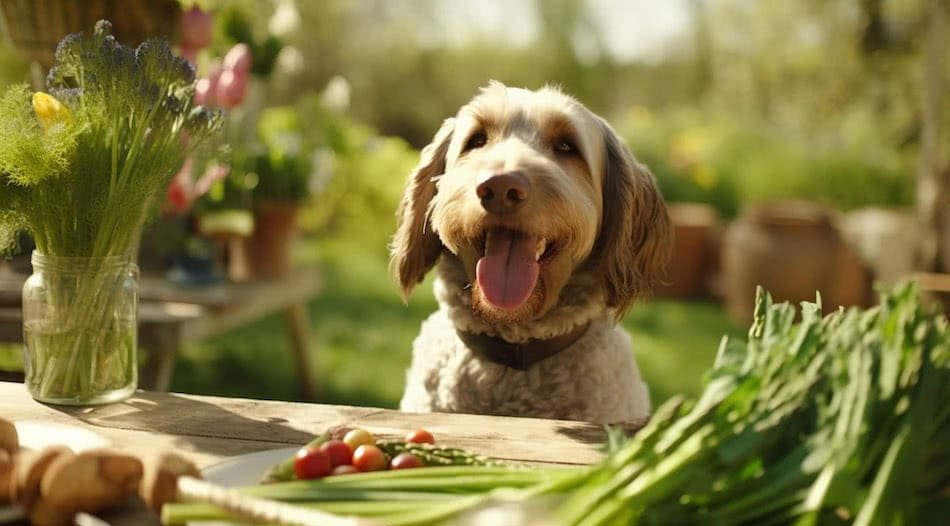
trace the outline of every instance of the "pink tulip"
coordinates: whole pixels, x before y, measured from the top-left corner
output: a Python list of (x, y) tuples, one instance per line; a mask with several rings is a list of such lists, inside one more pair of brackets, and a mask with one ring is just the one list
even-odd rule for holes
[(220, 63), (214, 63), (211, 67), (207, 78), (203, 78), (198, 80), (195, 85), (195, 90), (194, 103), (199, 105), (214, 106), (218, 104), (216, 90), (223, 69)]
[(241, 74), (235, 70), (225, 69), (222, 73), (220, 78), (217, 84), (215, 93), (217, 102), (219, 106), (226, 109), (230, 109), (241, 105), (246, 95), (248, 79), (246, 74)]
[(232, 47), (227, 53), (224, 58), (224, 69), (234, 71), (246, 76), (250, 71), (252, 62), (252, 58), (249, 47), (243, 43), (239, 43)]
[(196, 81), (195, 88), (194, 103), (198, 105), (214, 105), (214, 93), (211, 89), (211, 81), (207, 78), (203, 78)]
[(230, 166), (218, 164), (214, 163), (209, 165), (202, 176), (195, 185), (195, 192), (198, 196), (203, 195), (209, 191), (214, 183), (222, 180), (230, 174)]
[(213, 27), (212, 16), (195, 5), (181, 16), (181, 47), (192, 49), (196, 51), (204, 48), (210, 45), (212, 39)]

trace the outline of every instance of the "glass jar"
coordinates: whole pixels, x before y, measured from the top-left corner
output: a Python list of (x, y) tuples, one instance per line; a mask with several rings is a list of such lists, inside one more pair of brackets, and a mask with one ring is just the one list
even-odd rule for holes
[(34, 252), (32, 256), (33, 273), (24, 284), (22, 305), (23, 313), (25, 382), (30, 393), (37, 400), (51, 404), (80, 405), (104, 404), (124, 399), (133, 393), (137, 384), (137, 290), (138, 268), (129, 256), (91, 257), (53, 257)]

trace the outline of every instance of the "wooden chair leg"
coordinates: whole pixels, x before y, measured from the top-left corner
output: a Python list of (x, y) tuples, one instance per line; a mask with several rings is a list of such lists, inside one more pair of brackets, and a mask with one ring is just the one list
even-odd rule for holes
[(140, 373), (139, 386), (144, 389), (166, 393), (169, 389), (178, 349), (179, 339), (170, 329), (161, 333), (151, 334), (147, 340), (150, 345), (146, 348), (150, 356), (145, 367)]
[(292, 350), (296, 364), (296, 370), (300, 392), (303, 399), (307, 401), (315, 401), (317, 397), (317, 388), (310, 351), (310, 334), (306, 304), (296, 304), (288, 308), (285, 312), (288, 331), (291, 341)]

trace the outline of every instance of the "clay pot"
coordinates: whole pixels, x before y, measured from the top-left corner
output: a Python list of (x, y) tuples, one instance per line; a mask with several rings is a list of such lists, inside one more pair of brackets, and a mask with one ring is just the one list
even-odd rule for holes
[(842, 232), (850, 246), (854, 247), (872, 273), (874, 281), (887, 285), (892, 285), (909, 278), (915, 270), (915, 253), (919, 239), (916, 216), (913, 209), (875, 208), (858, 209), (842, 215), (840, 224)]
[(0, 0), (0, 32), (6, 33), (15, 47), (46, 68), (52, 65), (54, 52), (59, 41), (68, 34), (80, 31), (91, 31), (98, 20), (105, 19), (111, 21), (116, 39), (124, 44), (134, 46), (151, 37), (169, 37), (175, 34), (182, 10), (176, 0), (51, 0)]
[(655, 294), (660, 297), (683, 298), (694, 298), (703, 296), (707, 293), (711, 274), (716, 266), (717, 247), (719, 240), (719, 215), (712, 206), (696, 203), (669, 203), (668, 208), (673, 228), (673, 243), (671, 258), (662, 281), (655, 289)]
[(299, 206), (291, 203), (269, 202), (263, 202), (255, 207), (255, 225), (254, 232), (247, 242), (247, 258), (252, 275), (256, 278), (273, 278), (282, 276), (288, 273), (291, 267), (291, 253), (298, 229), (297, 224)]
[(724, 299), (728, 313), (736, 321), (746, 323), (752, 320), (756, 287), (760, 285), (770, 292), (775, 301), (815, 301), (816, 291), (821, 291), (825, 313), (839, 306), (866, 305), (870, 288), (869, 276), (857, 254), (845, 243), (828, 211), (816, 204), (804, 202), (780, 202), (751, 207), (729, 227), (724, 237), (722, 259), (722, 274)]

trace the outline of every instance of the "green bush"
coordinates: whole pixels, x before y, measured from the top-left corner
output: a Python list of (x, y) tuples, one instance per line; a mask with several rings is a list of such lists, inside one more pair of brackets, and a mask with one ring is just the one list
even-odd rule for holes
[(310, 199), (301, 219), (304, 229), (324, 236), (345, 237), (357, 237), (365, 240), (368, 246), (376, 246), (381, 253), (385, 253), (389, 238), (395, 229), (395, 211), (408, 175), (417, 162), (419, 153), (401, 138), (379, 136), (373, 129), (356, 123), (347, 116), (325, 109), (317, 96), (303, 98), (295, 109), (300, 118), (305, 144), (310, 144), (320, 152), (317, 171), (325, 172), (321, 177), (325, 186), (320, 193)]
[(848, 143), (841, 139), (829, 140), (818, 137), (800, 137), (764, 126), (735, 125), (727, 119), (717, 119), (715, 125), (708, 125), (695, 112), (679, 111), (655, 116), (643, 108), (635, 108), (619, 119), (618, 128), (640, 161), (648, 165), (656, 176), (661, 190), (668, 201), (691, 201), (711, 204), (725, 217), (735, 217), (743, 203), (785, 199), (803, 199), (815, 201), (840, 210), (846, 210), (866, 206), (898, 206), (912, 204), (915, 186), (909, 163), (896, 149), (872, 144)]

